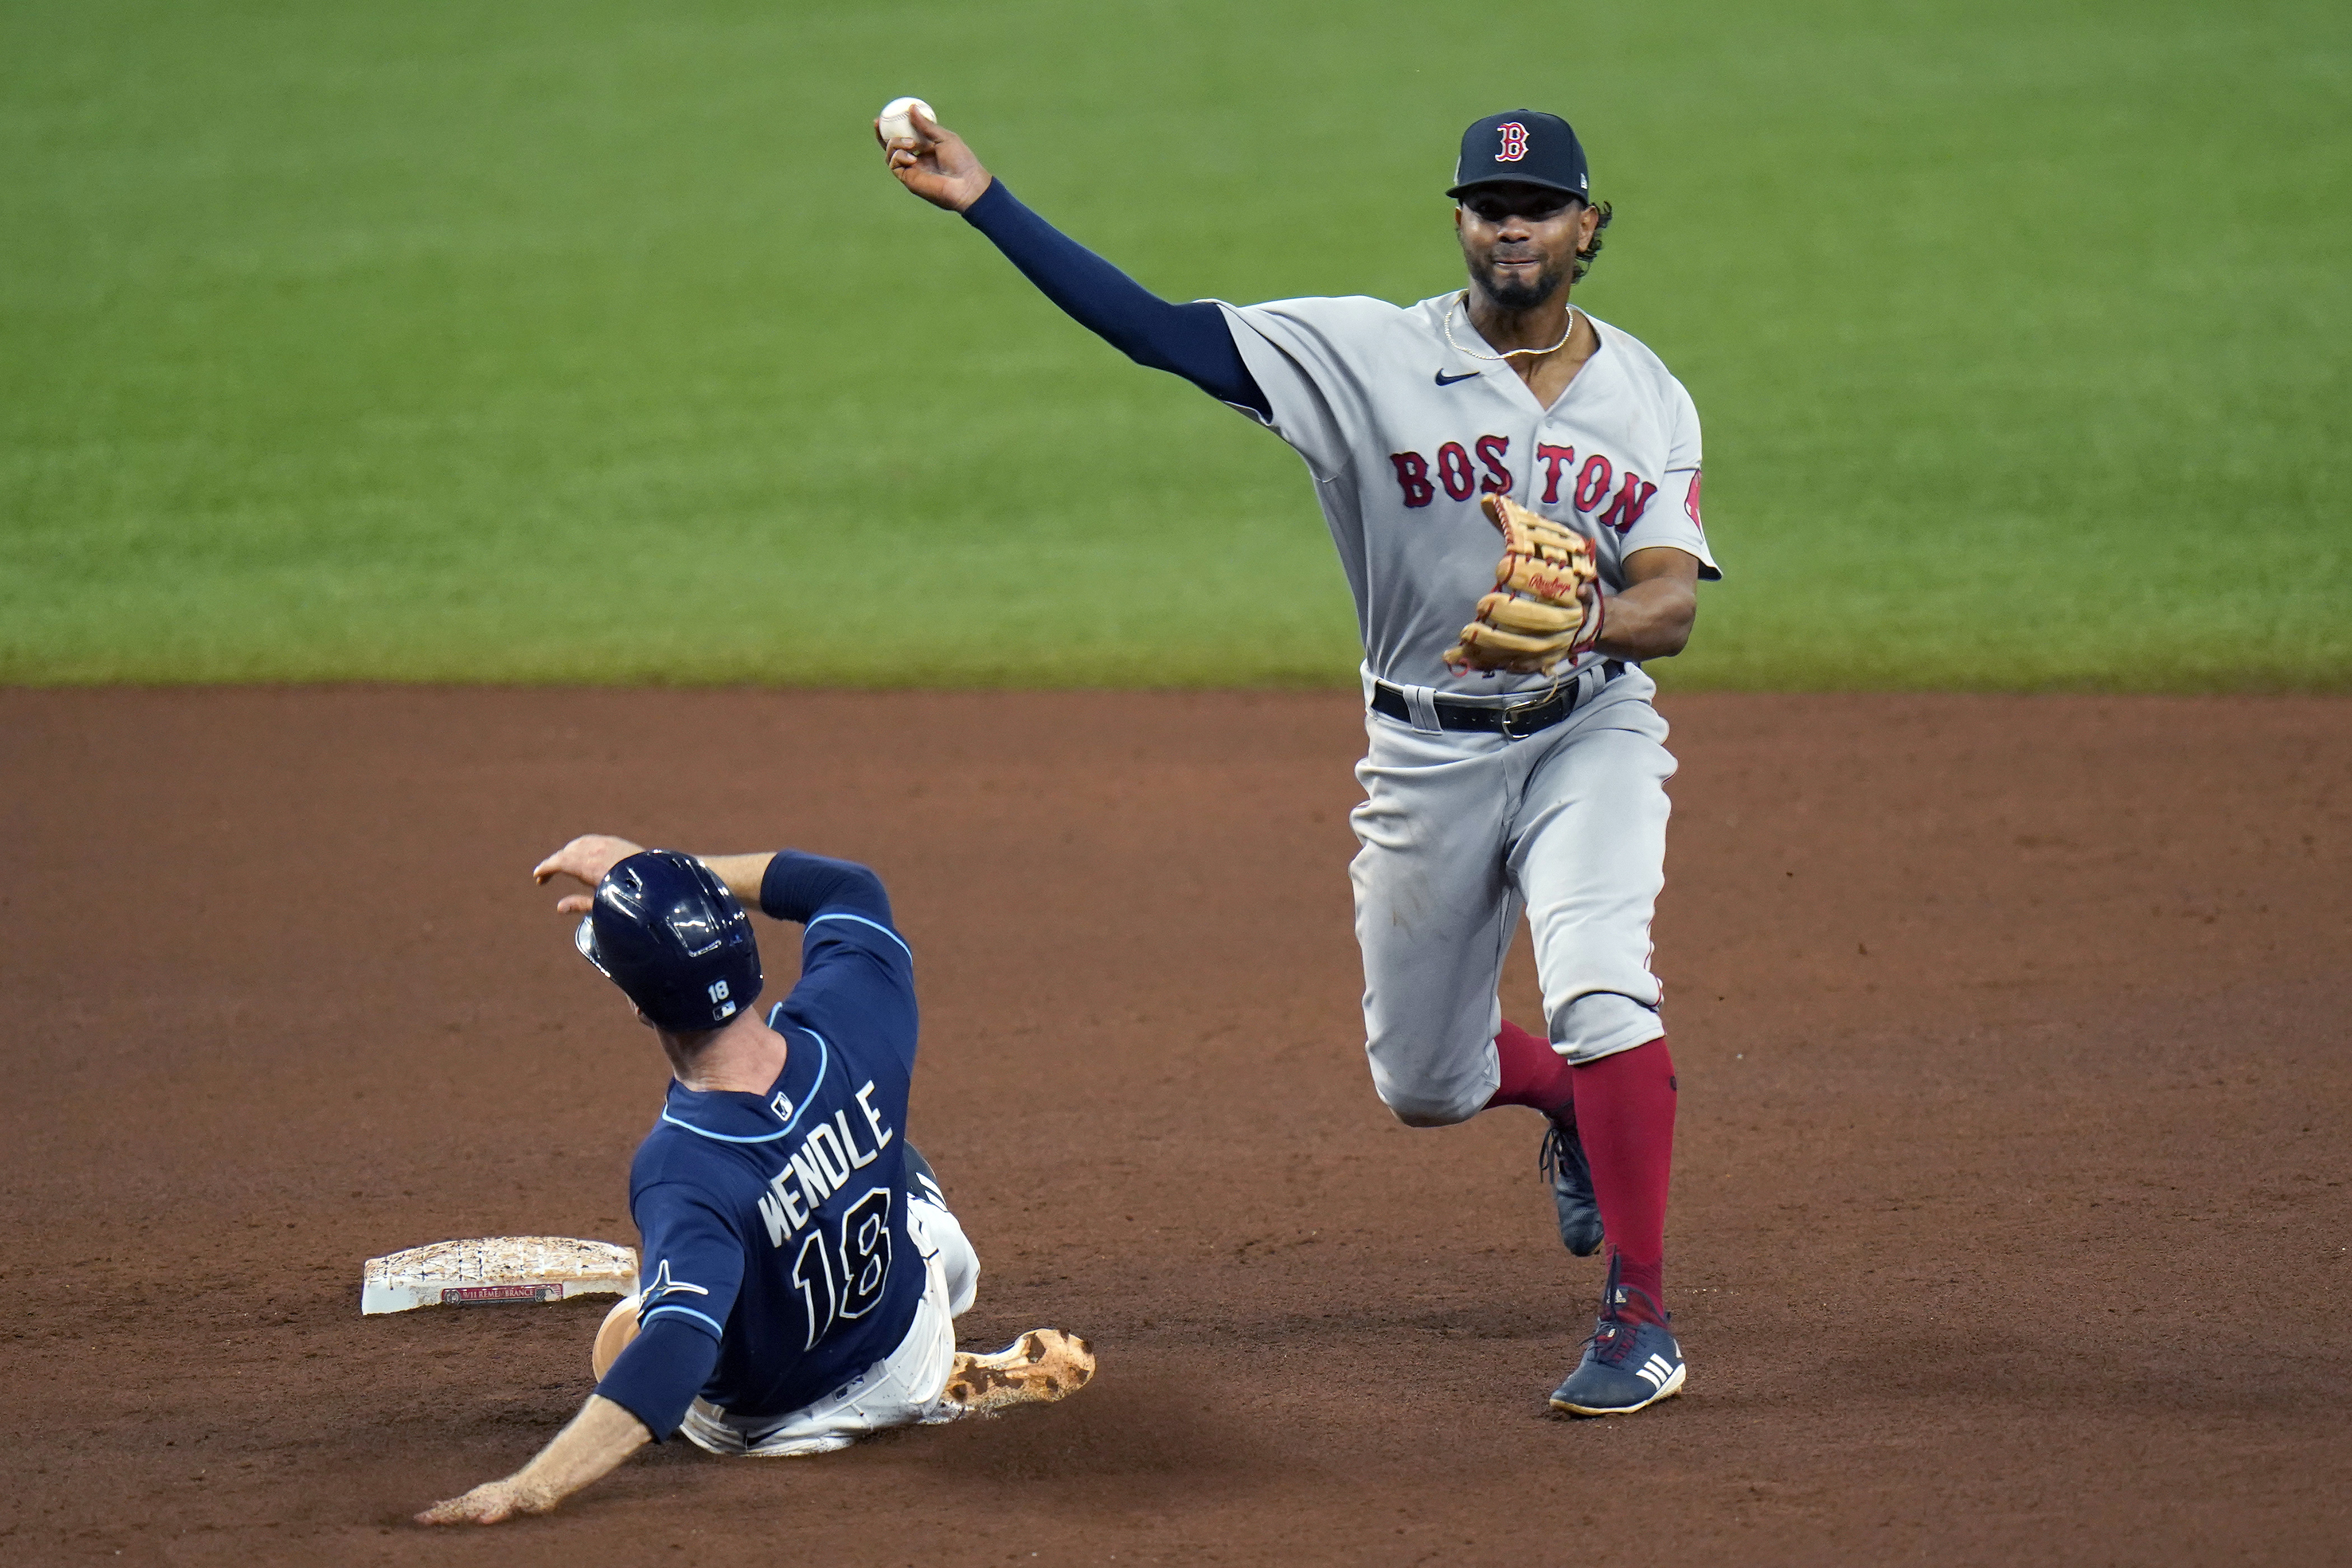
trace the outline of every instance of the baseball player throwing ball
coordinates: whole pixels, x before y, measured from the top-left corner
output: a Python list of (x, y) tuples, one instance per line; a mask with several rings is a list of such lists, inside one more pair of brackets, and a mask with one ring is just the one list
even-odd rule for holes
[[(1351, 875), (1365, 973), (1367, 1052), (1377, 1093), (1408, 1125), (1452, 1125), (1496, 1105), (1532, 1107), (1549, 1120), (1541, 1151), (1566, 1247), (1578, 1256), (1610, 1247), (1599, 1322), (1551, 1405), (1580, 1415), (1633, 1412), (1682, 1390), (1685, 1366), (1663, 1304), (1664, 1235), (1676, 1082), (1648, 956), (1675, 764), (1641, 660), (1678, 653), (1691, 634), (1698, 578), (1717, 576), (1700, 523), (1700, 427), (1690, 396), (1650, 349), (1570, 303), (1612, 212), (1590, 202), (1587, 156), (1566, 121), (1522, 110), (1482, 118), (1464, 132), (1449, 195), (1468, 285), (1405, 308), (1363, 297), (1297, 299), (1249, 306), (1163, 301), (1045, 223), (983, 167), (965, 142), (915, 105), (901, 136), (876, 124), (892, 173), (913, 194), (962, 216), (1061, 308), (1141, 364), (1173, 372), (1277, 433), (1305, 458), (1359, 608), (1369, 739)], [(1531, 926), (1548, 1027), (1540, 1037), (1500, 1018), (1499, 969), (1522, 910)]]
[[(992, 1357), (958, 1353), (952, 1322), (975, 1298), (979, 1261), (905, 1126), (918, 1025), (911, 953), (895, 928), (882, 882), (866, 867), (793, 851), (698, 858), (594, 835), (572, 841), (536, 868), (538, 880), (570, 875), (594, 890), (561, 899), (559, 910), (582, 914), (575, 943), (656, 1032), (675, 1075), (664, 1110), (632, 1163), (629, 1202), (641, 1236), (641, 1290), (608, 1315), (591, 1358), (600, 1383), (577, 1417), (522, 1469), (420, 1513), (423, 1524), (488, 1523), (545, 1510), (612, 1469), (644, 1443), (679, 1432), (714, 1454), (796, 1457), (840, 1448), (869, 1432), (1065, 1396), (1090, 1379), (1095, 1363), (1086, 1342), (1055, 1330), (1035, 1330)], [(761, 1015), (762, 967), (744, 902), (805, 927), (802, 978), (784, 1000)]]

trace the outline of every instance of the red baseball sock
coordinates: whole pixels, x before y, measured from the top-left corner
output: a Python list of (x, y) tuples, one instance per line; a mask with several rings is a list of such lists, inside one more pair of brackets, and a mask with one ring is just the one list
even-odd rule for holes
[(1547, 1039), (1534, 1035), (1505, 1020), (1495, 1040), (1502, 1079), (1488, 1104), (1526, 1106), (1549, 1113), (1570, 1103), (1575, 1094), (1574, 1070)]
[[(1591, 1167), (1594, 1193), (1622, 1284), (1640, 1289), (1663, 1311), (1663, 1243), (1676, 1099), (1675, 1075), (1666, 1038), (1662, 1037), (1572, 1069), (1576, 1125)], [(1628, 1304), (1636, 1316), (1648, 1316), (1643, 1301), (1630, 1298)]]

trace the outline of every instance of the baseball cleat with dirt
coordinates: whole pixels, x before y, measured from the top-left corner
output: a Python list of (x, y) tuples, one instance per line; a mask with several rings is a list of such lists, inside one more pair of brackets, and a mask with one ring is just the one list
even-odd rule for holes
[(1024, 1333), (1004, 1351), (988, 1356), (958, 1352), (942, 1396), (966, 1413), (992, 1413), (1019, 1405), (1058, 1401), (1084, 1387), (1095, 1374), (1097, 1362), (1087, 1340), (1056, 1329), (1040, 1329)]

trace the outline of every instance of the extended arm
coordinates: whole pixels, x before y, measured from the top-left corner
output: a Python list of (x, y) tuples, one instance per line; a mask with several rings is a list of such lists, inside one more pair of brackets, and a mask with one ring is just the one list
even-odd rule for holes
[[(640, 853), (644, 847), (613, 835), (584, 835), (571, 841), (534, 867), (533, 879), (541, 884), (559, 875), (568, 875), (593, 889), (614, 865), (630, 855)], [(774, 855), (768, 853), (697, 856), (746, 907), (759, 907), (762, 879)], [(591, 910), (593, 900), (587, 894), (569, 894), (558, 900), (559, 912), (585, 914)]]
[(415, 1516), (420, 1524), (497, 1523), (519, 1514), (548, 1512), (562, 1500), (605, 1475), (652, 1437), (646, 1425), (628, 1410), (599, 1394), (592, 1394), (577, 1415), (533, 1459), (511, 1476), (483, 1484)]
[(695, 1308), (707, 1305), (724, 1320), (740, 1278), (740, 1242), (714, 1210), (682, 1187), (669, 1184), (635, 1198), (647, 1255), (662, 1257), (661, 1279), (669, 1279), (672, 1262), (684, 1262), (700, 1281), (676, 1303), (650, 1287), (637, 1310), (642, 1329), (607, 1369), (581, 1412), (532, 1461), (501, 1481), (488, 1481), (417, 1515), (415, 1523), (498, 1523), (519, 1514), (543, 1514), (655, 1439), (671, 1436), (719, 1359), (719, 1322)]
[(1627, 588), (1608, 599), (1598, 648), (1604, 654), (1633, 660), (1671, 657), (1684, 650), (1695, 624), (1699, 561), (1687, 552), (1669, 546), (1654, 546), (1634, 552), (1622, 562)]
[(1139, 363), (1179, 374), (1219, 400), (1270, 416), (1270, 405), (1243, 360), (1221, 310), (1208, 300), (1177, 304), (1162, 300), (1047, 223), (989, 174), (961, 139), (917, 111), (912, 118), (918, 135), (885, 142), (893, 174), (912, 192), (935, 205), (958, 213), (985, 235), (1057, 306)]
[[(842, 909), (890, 925), (890, 906), (879, 878), (861, 864), (790, 850), (696, 857), (727, 885), (739, 902), (778, 920), (803, 922), (822, 909)], [(644, 847), (614, 835), (584, 835), (571, 841), (534, 868), (534, 879), (542, 884), (557, 875), (570, 876), (593, 889), (614, 865)], [(585, 914), (593, 907), (592, 895), (573, 893), (559, 899), (559, 912)]]

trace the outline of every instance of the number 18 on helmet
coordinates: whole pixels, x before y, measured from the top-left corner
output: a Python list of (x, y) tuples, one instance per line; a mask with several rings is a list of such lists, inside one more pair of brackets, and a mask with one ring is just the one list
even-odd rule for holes
[(575, 947), (622, 990), (652, 1024), (675, 1035), (720, 1028), (758, 998), (762, 985), (762, 973), (750, 918), (726, 885), (700, 861), (678, 852), (653, 848), (631, 855), (614, 865), (596, 885), (592, 910), (576, 929)]

